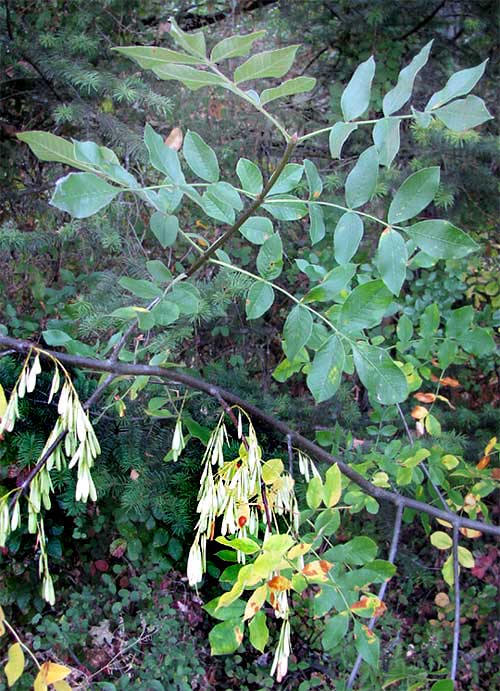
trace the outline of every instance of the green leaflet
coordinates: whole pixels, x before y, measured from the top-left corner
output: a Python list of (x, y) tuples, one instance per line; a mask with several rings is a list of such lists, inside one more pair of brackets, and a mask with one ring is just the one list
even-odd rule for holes
[(349, 295), (342, 306), (340, 314), (340, 327), (351, 332), (373, 327), (379, 324), (385, 313), (392, 301), (392, 296), (384, 284), (382, 280), (373, 280), (356, 287)]
[(440, 178), (440, 171), (439, 167), (431, 167), (419, 171), (409, 176), (402, 184), (396, 193), (389, 208), (388, 217), (389, 224), (401, 223), (403, 221), (413, 218), (430, 204), (434, 198), (439, 186)]
[(279, 233), (274, 233), (262, 244), (257, 257), (256, 264), (259, 274), (268, 280), (272, 280), (278, 277), (281, 273), (283, 266), (283, 246)]
[(150, 219), (150, 226), (151, 230), (163, 248), (164, 248), (174, 245), (179, 231), (179, 223), (177, 217), (173, 215), (166, 215), (160, 212), (154, 212)]
[(338, 122), (331, 128), (329, 136), (329, 147), (332, 158), (341, 158), (341, 154), (343, 146), (351, 133), (356, 130), (358, 126), (355, 124), (350, 123)]
[(474, 67), (462, 70), (455, 73), (449, 78), (444, 88), (433, 95), (430, 99), (425, 109), (426, 111), (437, 108), (441, 106), (455, 98), (466, 95), (472, 90), (483, 74), (488, 60)]
[(364, 151), (359, 157), (354, 167), (348, 175), (345, 185), (345, 194), (347, 206), (352, 209), (360, 207), (370, 200), (375, 190), (377, 182), (379, 161), (376, 147), (372, 146)]
[(479, 245), (464, 232), (449, 222), (444, 220), (427, 220), (418, 223), (404, 229), (412, 240), (425, 252), (432, 257), (443, 259), (458, 258), (463, 257), (479, 249)]
[(283, 334), (285, 342), (287, 358), (291, 361), (293, 361), (302, 348), (306, 345), (311, 335), (313, 326), (313, 318), (311, 312), (306, 308), (297, 304), (289, 313), (284, 325)]
[(406, 378), (403, 372), (392, 360), (385, 350), (365, 343), (357, 343), (353, 348), (354, 362), (359, 378), (368, 391), (373, 400), (385, 405), (397, 403), (406, 399), (408, 392)]
[(343, 93), (341, 99), (341, 108), (346, 121), (353, 120), (362, 115), (367, 109), (369, 105), (372, 81), (375, 73), (375, 62), (372, 55), (369, 59), (359, 65), (355, 71)]
[(266, 613), (261, 610), (255, 614), (249, 624), (249, 639), (252, 646), (261, 652), (264, 652), (266, 646), (269, 638), (269, 633), (266, 621)]
[(205, 58), (206, 50), (205, 38), (203, 32), (185, 32), (181, 30), (174, 18), (170, 16), (169, 20), (170, 24), (170, 34), (181, 47), (189, 53)]
[(312, 245), (314, 245), (321, 241), (325, 236), (326, 230), (323, 211), (322, 207), (318, 205), (309, 205), (309, 213), (310, 223), (309, 232)]
[(456, 100), (434, 111), (436, 117), (444, 123), (449, 129), (460, 132), (473, 128), (492, 118), (482, 99), (474, 95), (470, 95), (463, 99)]
[(308, 214), (308, 207), (303, 201), (296, 197), (289, 195), (282, 194), (275, 196), (267, 197), (263, 208), (276, 218), (277, 220), (288, 221), (298, 220)]
[(333, 334), (328, 339), (316, 353), (307, 377), (307, 384), (317, 403), (327, 400), (335, 394), (339, 387), (344, 366), (345, 358), (345, 354), (343, 346), (337, 335)]
[(263, 188), (263, 179), (262, 174), (258, 166), (251, 161), (245, 158), (240, 158), (237, 165), (236, 170), (239, 179), (244, 190), (253, 194), (260, 194)]
[(161, 136), (155, 132), (153, 128), (148, 124), (146, 124), (144, 134), (144, 142), (148, 151), (151, 165), (158, 170), (168, 176), (173, 183), (180, 184), (185, 184), (185, 179), (181, 168), (178, 153), (165, 144)]
[(165, 266), (161, 260), (151, 260), (146, 262), (146, 266), (148, 271), (154, 280), (161, 283), (165, 283), (172, 280), (172, 275), (168, 268)]
[(203, 209), (207, 215), (213, 218), (229, 225), (233, 224), (235, 220), (235, 212), (233, 206), (228, 204), (220, 198), (206, 191), (203, 195), (202, 198)]
[(303, 165), (295, 164), (291, 163), (286, 165), (271, 189), (271, 193), (274, 195), (283, 194), (288, 192), (295, 188), (299, 183), (302, 177), (304, 168)]
[(405, 241), (399, 233), (392, 229), (387, 229), (381, 235), (379, 241), (378, 250), (375, 262), (382, 279), (387, 287), (394, 295), (398, 295), (405, 279), (406, 275), (406, 268), (408, 257)]
[(323, 188), (323, 183), (321, 177), (315, 164), (311, 161), (307, 159), (304, 159), (304, 168), (306, 175), (308, 186), (310, 199), (317, 199), (321, 195)]
[(244, 623), (240, 620), (228, 620), (215, 625), (209, 633), (209, 639), (212, 655), (221, 655), (234, 653), (238, 648), (241, 643), (243, 637)]
[(153, 308), (151, 312), (154, 318), (156, 325), (167, 326), (176, 321), (180, 314), (180, 309), (176, 304), (164, 298), (160, 303)]
[(144, 69), (151, 69), (156, 66), (175, 64), (196, 65), (203, 64), (203, 61), (193, 56), (169, 49), (153, 46), (129, 46), (125, 47), (115, 47), (110, 49), (125, 56), (135, 61)]
[(184, 157), (188, 165), (194, 174), (206, 181), (211, 182), (217, 182), (219, 179), (219, 166), (216, 155), (212, 148), (206, 144), (202, 138), (196, 133), (189, 130), (184, 139), (183, 151)]
[(386, 117), (401, 109), (411, 97), (412, 92), (415, 79), (418, 73), (427, 63), (430, 51), (433, 42), (431, 39), (420, 51), (405, 68), (403, 68), (399, 74), (396, 86), (386, 94), (383, 100), (383, 112)]
[(390, 167), (400, 148), (400, 120), (393, 118), (385, 118), (380, 120), (374, 125), (373, 132), (373, 140), (379, 156), (380, 166)]
[(105, 207), (119, 194), (121, 190), (111, 185), (93, 173), (72, 173), (56, 181), (56, 187), (50, 202), (52, 206), (67, 212), (76, 218), (86, 218), (96, 213), (101, 209)]
[(126, 290), (136, 296), (144, 299), (151, 300), (162, 296), (163, 292), (157, 285), (149, 281), (142, 279), (135, 279), (127, 277), (123, 277), (119, 279), (119, 284)]
[[(335, 268), (329, 272), (324, 278), (322, 282), (312, 288), (303, 299), (306, 303), (317, 301), (331, 301), (338, 297), (339, 293), (349, 284), (356, 271), (356, 264), (347, 263)], [(312, 280), (315, 280), (316, 276), (312, 276)]]
[(230, 184), (226, 182), (218, 182), (207, 186), (206, 195), (214, 200), (219, 200), (237, 211), (241, 211), (243, 208), (243, 204), (239, 194), (235, 188)]
[(335, 260), (340, 264), (347, 264), (355, 254), (363, 237), (364, 227), (362, 218), (354, 212), (345, 212), (338, 222), (334, 232), (334, 248)]
[(220, 86), (224, 88), (228, 88), (227, 82), (219, 75), (203, 70), (196, 69), (190, 66), (180, 65), (157, 64), (151, 67), (152, 71), (162, 80), (174, 80), (182, 82), (185, 86), (191, 90), (196, 90), (206, 86)]
[(357, 651), (368, 665), (374, 669), (377, 669), (379, 663), (380, 651), (380, 640), (373, 631), (366, 626), (361, 625), (358, 621), (354, 621), (355, 646)]
[(263, 244), (273, 233), (273, 225), (270, 219), (263, 217), (252, 216), (245, 221), (239, 229), (240, 233), (248, 240), (254, 244)]
[(300, 76), (286, 81), (276, 87), (265, 89), (260, 95), (260, 100), (261, 106), (277, 99), (310, 91), (315, 87), (316, 79), (304, 76)]
[(327, 620), (322, 638), (322, 645), (324, 650), (327, 651), (333, 650), (342, 640), (348, 632), (349, 624), (349, 619), (348, 612), (346, 611), (331, 617)]
[(239, 35), (226, 38), (215, 45), (211, 52), (210, 60), (216, 63), (226, 59), (237, 57), (242, 57), (248, 54), (254, 42), (262, 38), (267, 31), (261, 30), (245, 35)]
[(246, 314), (248, 319), (256, 319), (262, 316), (272, 305), (274, 301), (274, 289), (269, 285), (261, 281), (256, 281), (250, 288), (247, 294), (246, 303)]
[(44, 161), (58, 162), (78, 168), (85, 171), (94, 170), (94, 166), (88, 165), (76, 159), (74, 153), (74, 148), (73, 143), (68, 141), (61, 137), (45, 132), (38, 130), (20, 133), (16, 135), (19, 140), (27, 144), (38, 159)]
[(292, 65), (299, 46), (293, 45), (288, 47), (276, 50), (262, 52), (251, 57), (234, 71), (234, 80), (236, 84), (246, 81), (262, 78), (273, 77), (279, 78), (288, 72)]

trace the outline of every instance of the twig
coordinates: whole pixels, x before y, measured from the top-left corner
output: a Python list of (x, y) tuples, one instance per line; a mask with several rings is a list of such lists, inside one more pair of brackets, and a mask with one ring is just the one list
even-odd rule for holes
[[(404, 505), (403, 503), (404, 499), (402, 496), (402, 502), (397, 507), (394, 523), (392, 539), (388, 559), (390, 563), (394, 564), (398, 547), (401, 528)], [(361, 654), (358, 655), (348, 680), (346, 688), (351, 689), (357, 676), (362, 660)], [(388, 581), (385, 581), (381, 586), (378, 593), (378, 599), (383, 601), (388, 585)], [(368, 627), (370, 630), (374, 627), (377, 617), (372, 617), (369, 622)]]
[(459, 540), (459, 525), (453, 525), (453, 545), (452, 549), (453, 569), (454, 595), (454, 615), (453, 644), (450, 673), (450, 678), (455, 682), (457, 673), (459, 652), (460, 634), (460, 620), (461, 608), (460, 585), (459, 562), (458, 554)]
[(196, 272), (206, 263), (220, 247), (226, 243), (243, 224), (264, 202), (265, 198), (276, 182), (288, 161), (297, 143), (298, 139), (298, 135), (293, 135), (288, 143), (284, 153), (277, 167), (261, 192), (247, 209), (231, 227), (196, 260), (186, 272), (187, 277), (191, 277)]

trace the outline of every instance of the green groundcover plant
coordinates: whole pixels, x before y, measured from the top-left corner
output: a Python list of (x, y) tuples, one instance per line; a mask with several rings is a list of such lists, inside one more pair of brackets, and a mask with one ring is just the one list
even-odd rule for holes
[[(208, 547), (220, 546), (219, 557), (229, 564), (220, 579), (223, 592), (205, 606), (216, 621), (209, 638), (213, 655), (236, 653), (246, 634), (258, 652), (269, 647), (269, 618), (280, 624), (270, 672), (279, 682), (286, 677), (291, 650), (290, 594), (314, 594), (314, 616), (326, 618), (322, 646), (328, 652), (340, 645), (353, 645), (359, 655), (344, 688), (352, 688), (361, 663), (377, 668), (381, 645), (373, 624), (387, 609), (384, 596), (395, 565), (402, 520), (420, 519), (433, 547), (446, 553), (441, 575), (453, 592), (455, 624), (449, 678), (433, 680), (433, 691), (453, 689), (459, 661), (460, 611), (460, 570), (474, 567), (474, 557), (462, 541), (500, 532), (488, 522), (487, 498), (498, 486), (485, 461), (500, 449), (494, 437), (477, 466), (441, 446), (438, 404), (452, 405), (443, 392), (455, 383), (445, 370), (470, 358), (491, 358), (495, 348), (492, 330), (482, 325), (472, 306), (465, 305), (442, 315), (434, 302), (412, 321), (402, 314), (401, 292), (410, 271), (444, 260), (464, 258), (480, 248), (470, 235), (436, 214), (432, 205), (440, 184), (440, 167), (417, 169), (393, 191), (388, 208), (378, 215), (375, 195), (380, 171), (393, 167), (400, 147), (400, 131), (407, 120), (424, 130), (437, 121), (453, 132), (467, 131), (491, 119), (483, 100), (471, 93), (486, 68), (486, 62), (457, 72), (420, 109), (410, 105), (414, 83), (429, 58), (430, 42), (401, 70), (396, 85), (383, 97), (381, 116), (366, 120), (376, 66), (373, 56), (358, 66), (341, 95), (342, 121), (303, 135), (288, 132), (279, 119), (279, 103), (315, 88), (315, 79), (302, 75), (279, 81), (292, 69), (299, 46), (248, 54), (264, 41), (264, 31), (226, 38), (207, 50), (204, 32), (184, 32), (171, 19), (170, 32), (175, 48), (133, 46), (114, 49), (160, 79), (177, 81), (189, 89), (221, 89), (262, 115), (282, 139), (282, 156), (268, 178), (250, 158), (240, 157), (235, 170), (222, 179), (217, 153), (197, 131), (165, 139), (146, 123), (143, 140), (149, 154), (148, 181), (125, 168), (112, 150), (91, 141), (72, 141), (38, 130), (17, 135), (39, 159), (77, 169), (58, 179), (50, 204), (75, 219), (84, 219), (130, 197), (151, 210), (149, 226), (157, 252), (145, 262), (145, 277), (122, 276), (123, 304), (109, 313), (108, 330), (92, 342), (81, 342), (73, 323), (54, 320), (41, 332), (46, 345), (9, 336), (6, 324), (0, 336), (2, 349), (26, 354), (21, 372), (7, 399), (0, 388), (0, 438), (12, 433), (21, 414), (20, 402), (35, 390), (42, 369), (53, 378), (47, 402), (57, 404), (57, 420), (37, 461), (18, 485), (2, 487), (0, 502), (0, 543), (2, 547), (23, 523), (37, 539), (43, 598), (53, 605), (56, 595), (45, 538), (44, 513), (52, 506), (53, 474), (67, 467), (77, 475), (75, 500), (97, 502), (99, 493), (92, 476), (101, 450), (91, 419), (91, 409), (103, 395), (111, 395), (126, 416), (125, 397), (143, 397), (149, 415), (174, 419), (172, 442), (164, 461), (175, 463), (192, 436), (206, 444), (197, 508), (198, 520), (187, 564), (188, 582), (195, 588), (205, 577)], [(317, 405), (335, 396), (344, 376), (356, 379), (369, 396), (373, 420), (384, 437), (395, 419), (402, 421), (407, 437), (390, 441), (349, 465), (330, 452), (339, 450), (326, 433), (314, 442), (228, 390), (179, 370), (160, 338), (200, 312), (203, 297), (194, 279), (207, 270), (227, 281), (236, 273), (249, 280), (245, 300), (246, 319), (259, 320), (278, 303), (283, 317), (282, 358), (273, 376), (282, 386), (293, 376), (303, 377)], [(350, 166), (341, 198), (327, 193), (315, 162), (299, 158), (302, 143), (327, 136), (332, 159), (341, 159), (344, 145), (357, 137), (365, 147)], [(375, 540), (361, 534), (346, 542), (335, 539), (343, 516), (361, 512), (376, 514), (382, 501), (396, 506), (390, 554), (382, 560)], [(214, 429), (206, 431), (183, 408), (190, 389), (214, 396), (222, 411)], [(39, 669), (34, 689), (67, 689), (70, 668), (33, 659)], [(289, 462), (266, 456), (258, 437), (257, 423), (268, 425), (287, 439)], [(23, 674), (26, 647), (10, 623), (1, 619), (16, 640), (10, 647), (5, 672), (11, 685)], [(87, 401), (81, 402), (72, 380), (71, 366), (102, 374), (96, 389)], [(215, 238), (183, 226), (183, 208), (191, 209), (222, 228)], [(308, 229), (307, 252), (290, 245), (286, 229), (300, 221)], [(370, 264), (360, 264), (355, 258), (367, 230), (377, 239)], [(253, 263), (242, 266), (231, 254), (236, 239), (256, 251)], [(306, 506), (298, 505), (293, 468), (307, 482)], [(400, 406), (411, 395), (417, 399), (409, 425)], [(283, 267), (293, 261), (301, 280), (289, 282)], [(167, 266), (165, 250), (191, 250)], [(391, 341), (382, 327), (389, 320), (397, 325)], [(229, 455), (230, 436), (239, 438), (239, 450)], [(150, 393), (160, 379), (166, 394)], [(317, 470), (317, 460), (329, 464), (324, 476)]]

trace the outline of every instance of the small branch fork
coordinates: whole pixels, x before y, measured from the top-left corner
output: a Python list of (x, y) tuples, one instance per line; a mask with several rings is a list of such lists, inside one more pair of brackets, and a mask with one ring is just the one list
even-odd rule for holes
[(252, 417), (258, 419), (264, 424), (285, 436), (289, 435), (294, 444), (318, 459), (330, 464), (337, 463), (341, 472), (369, 495), (378, 500), (385, 501), (424, 513), (432, 517), (441, 519), (459, 528), (468, 528), (479, 531), (484, 534), (500, 537), (500, 527), (465, 517), (450, 511), (446, 511), (426, 503), (375, 486), (346, 463), (335, 457), (313, 442), (290, 428), (285, 423), (229, 391), (213, 385), (203, 379), (188, 375), (182, 372), (150, 365), (103, 361), (97, 359), (67, 354), (45, 349), (41, 352), (36, 343), (0, 335), (0, 346), (21, 353), (27, 353), (31, 350), (39, 352), (41, 357), (58, 359), (62, 364), (98, 372), (106, 372), (115, 376), (133, 377), (142, 375), (157, 377), (180, 384), (215, 397), (216, 390), (227, 403), (241, 407)]

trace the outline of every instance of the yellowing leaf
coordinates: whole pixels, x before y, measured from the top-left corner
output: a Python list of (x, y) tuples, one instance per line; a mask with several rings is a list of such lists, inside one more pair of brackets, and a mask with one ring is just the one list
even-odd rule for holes
[(21, 646), (19, 643), (15, 643), (8, 648), (8, 661), (4, 669), (7, 679), (8, 686), (12, 686), (21, 676), (23, 674), (25, 661), (23, 651)]
[(307, 553), (310, 549), (313, 543), (299, 543), (291, 548), (287, 554), (288, 559), (292, 560)]
[(7, 408), (7, 402), (4, 390), (1, 384), (0, 385), (0, 420), (4, 415)]
[(424, 418), (428, 415), (428, 410), (423, 406), (415, 406), (411, 412), (411, 416), (416, 420), (420, 420)]
[(35, 680), (33, 687), (33, 691), (46, 691), (49, 689), (48, 688), (46, 684), (43, 680), (41, 676), (41, 673), (39, 672)]
[[(493, 449), (497, 442), (497, 438), (496, 436), (492, 438), (491, 438), (486, 447), (485, 446), (484, 455), (488, 456)], [(0, 394), (0, 417), (1, 415), (1, 392)], [(1, 385), (0, 388), (1, 390)]]
[(247, 603), (244, 614), (243, 621), (250, 619), (260, 610), (266, 598), (268, 589), (266, 583), (256, 589), (252, 594)]
[(482, 536), (481, 532), (477, 530), (468, 528), (460, 528), (459, 531), (462, 535), (468, 538), (473, 539), (478, 538)]
[(441, 608), (447, 607), (449, 605), (450, 601), (449, 596), (444, 592), (440, 592), (436, 594), (434, 601), (437, 606)]
[(61, 665), (48, 661), (43, 664), (40, 669), (39, 675), (41, 675), (43, 681), (47, 684), (53, 683), (64, 679), (71, 673), (71, 669), (65, 666)]
[(5, 628), (4, 624), (5, 616), (2, 608), (0, 605), (0, 636), (4, 634), (5, 632)]
[(443, 550), (451, 548), (453, 543), (451, 538), (448, 534), (442, 531), (437, 531), (432, 533), (430, 537), (431, 544), (438, 549)]
[(315, 578), (321, 581), (326, 581), (328, 572), (333, 565), (329, 562), (325, 560), (317, 560), (309, 563), (302, 569), (301, 573), (309, 579)]
[(458, 546), (458, 560), (461, 565), (465, 568), (473, 568), (475, 564), (474, 558), (471, 552), (466, 548), (462, 546)]
[(278, 575), (269, 580), (267, 584), (271, 590), (275, 590), (281, 592), (287, 590), (291, 588), (291, 582), (285, 576)]
[(414, 394), (414, 398), (416, 398), (419, 402), (426, 403), (433, 403), (436, 399), (436, 395), (432, 393), (428, 393), (418, 392), (418, 393)]
[(476, 467), (478, 470), (482, 470), (488, 467), (488, 466), (490, 462), (491, 458), (489, 455), (484, 455), (477, 464)]
[(175, 151), (179, 151), (181, 149), (183, 141), (183, 131), (178, 127), (174, 127), (165, 140), (165, 143), (167, 146)]
[(66, 681), (62, 680), (54, 683), (54, 687), (55, 691), (72, 691), (70, 686)]

